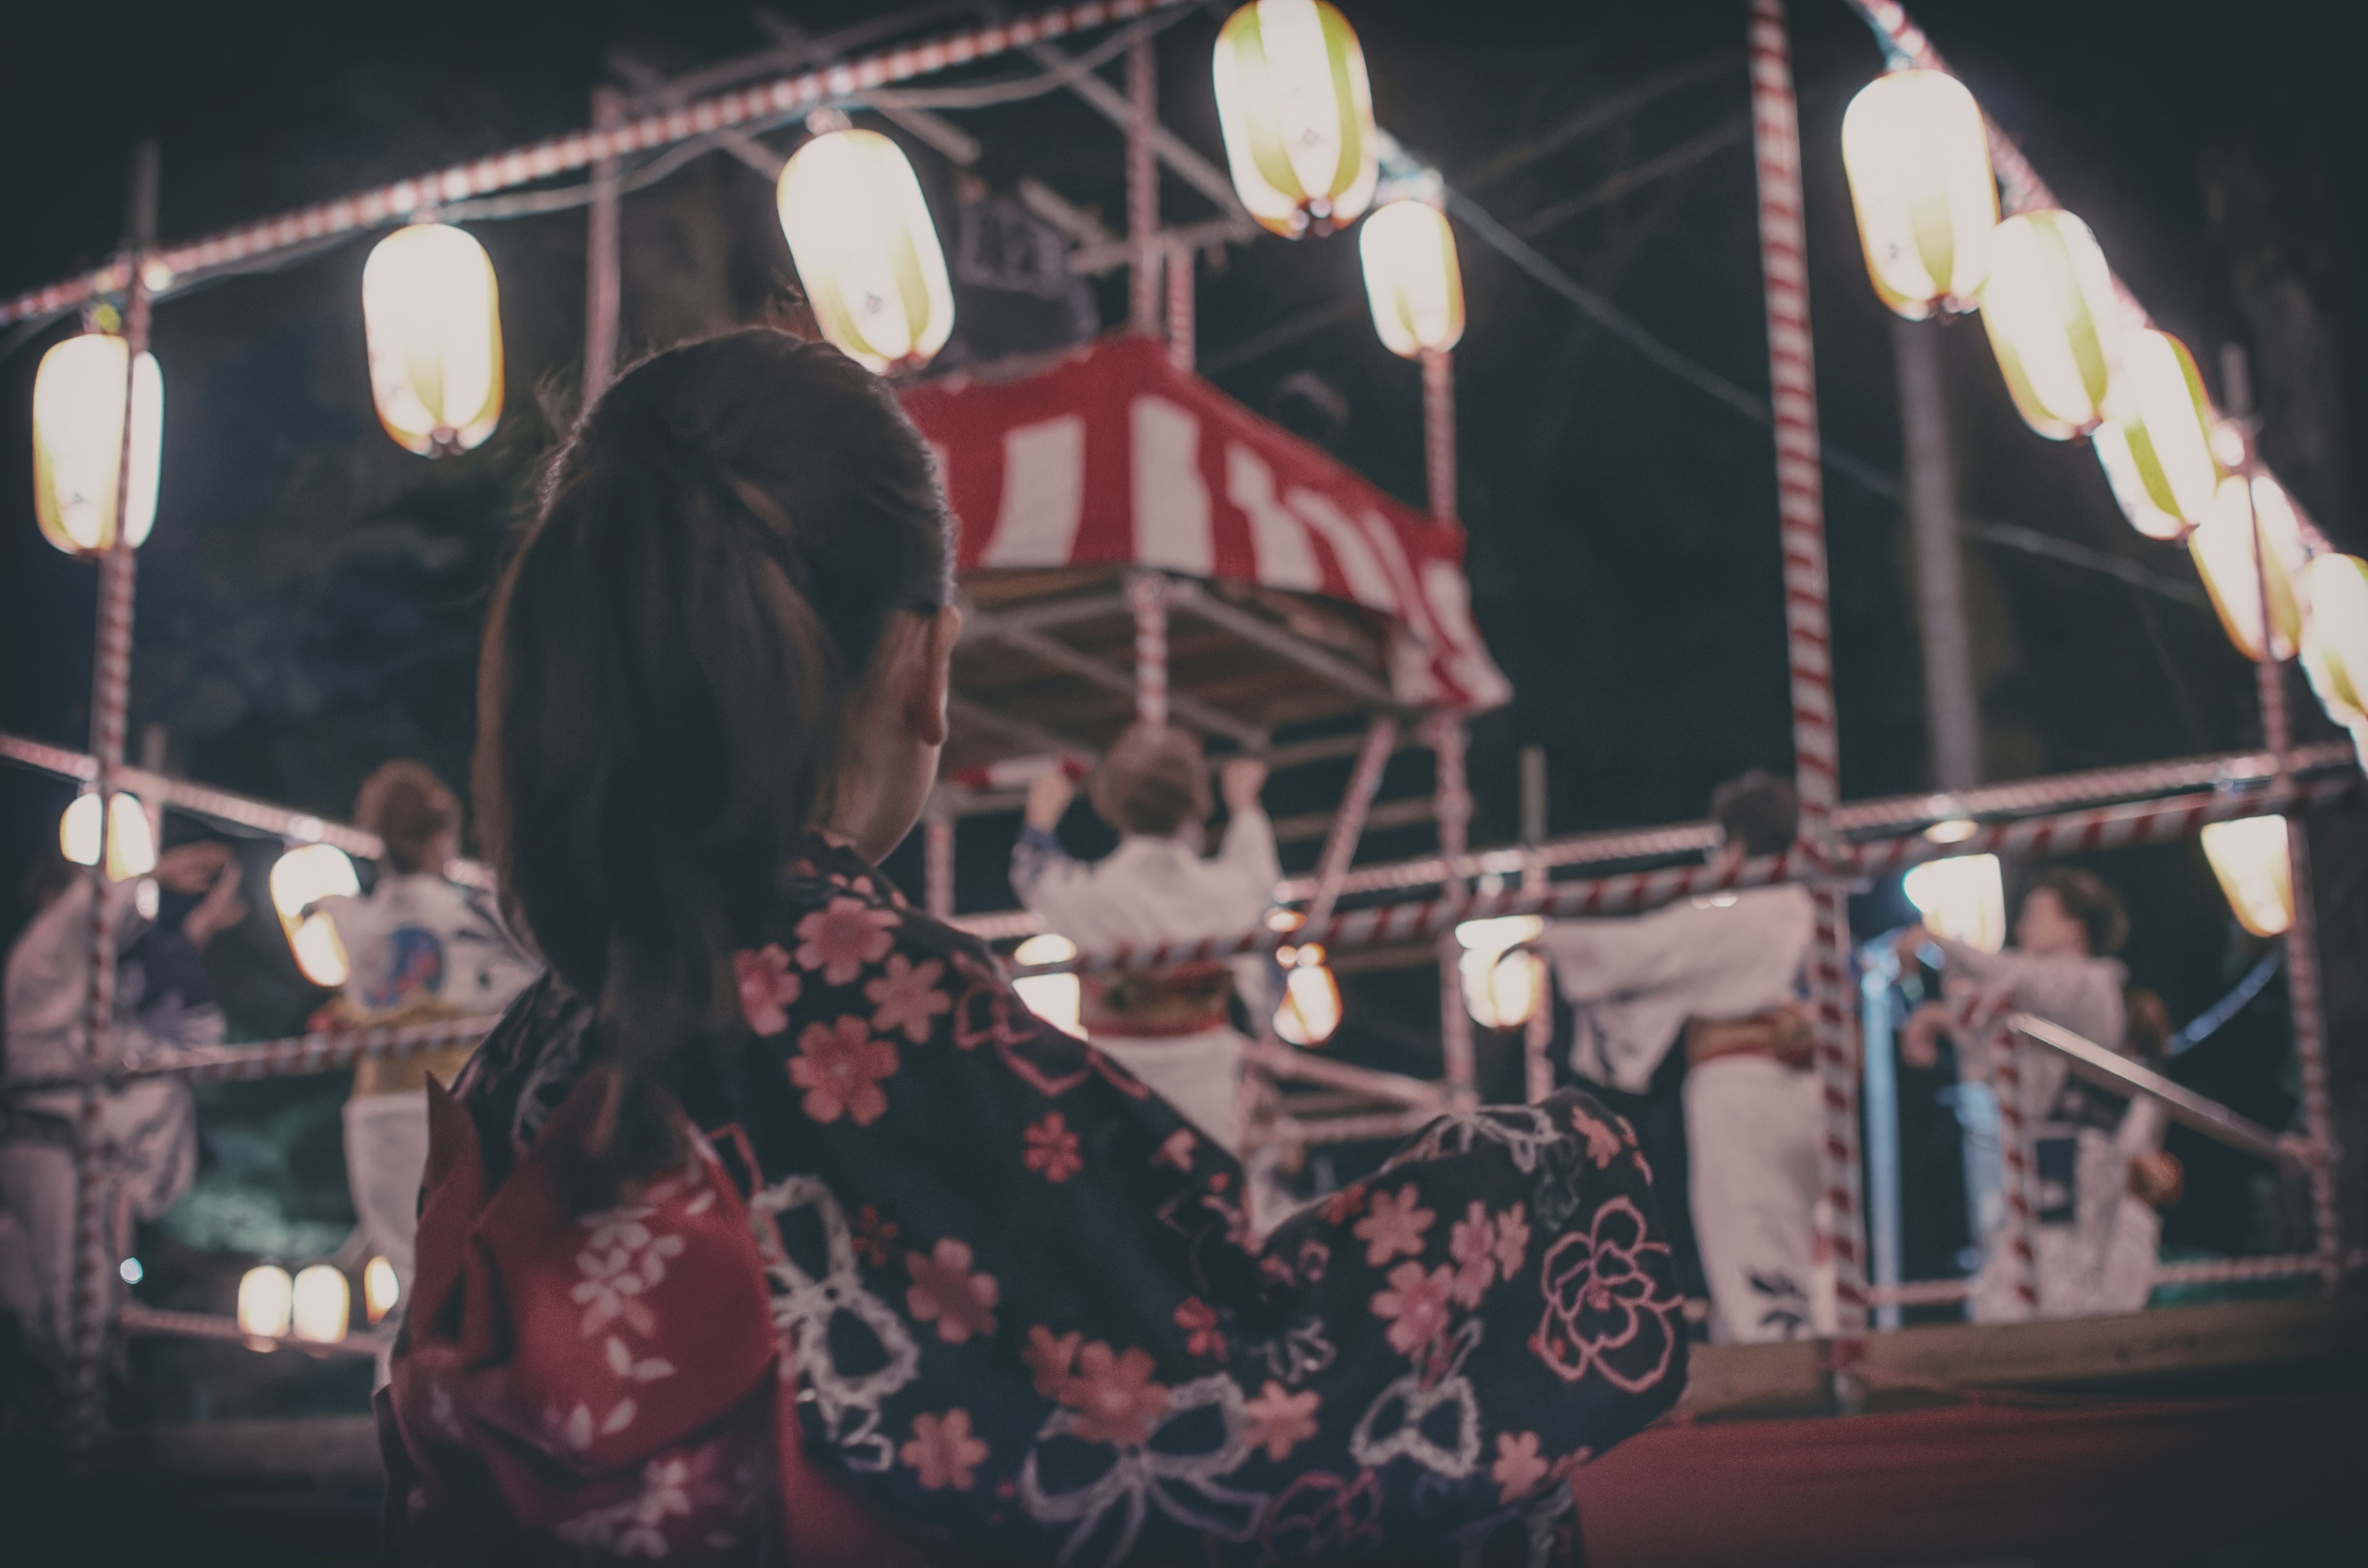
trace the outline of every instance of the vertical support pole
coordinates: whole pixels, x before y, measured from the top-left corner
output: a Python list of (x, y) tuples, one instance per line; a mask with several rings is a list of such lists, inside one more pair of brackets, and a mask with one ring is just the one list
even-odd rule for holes
[(1421, 356), (1424, 400), (1426, 470), (1429, 509), (1433, 517), (1443, 519), (1454, 517), (1457, 510), (1456, 437), (1452, 352), (1444, 349), (1425, 349)]
[(1544, 747), (1534, 744), (1524, 747), (1520, 755), (1520, 818), (1522, 842), (1528, 856), (1523, 867), (1522, 886), (1525, 892), (1542, 892), (1547, 882), (1546, 869), (1536, 852), (1548, 835), (1547, 760)]
[(926, 911), (935, 919), (950, 919), (955, 912), (954, 887), (956, 823), (952, 817), (939, 811), (933, 811), (924, 817), (924, 885)]
[[(1548, 881), (1546, 869), (1537, 852), (1548, 833), (1547, 758), (1543, 745), (1526, 745), (1520, 754), (1520, 821), (1522, 844), (1528, 854), (1523, 866), (1522, 887), (1526, 892), (1543, 892)], [(1523, 1033), (1524, 1086), (1527, 1103), (1539, 1103), (1554, 1090), (1554, 1069), (1551, 1058), (1554, 1015), (1554, 983), (1551, 967), (1540, 957), (1540, 995)]]
[(1554, 983), (1551, 968), (1542, 958), (1541, 993), (1535, 1009), (1524, 1027), (1523, 1048), (1525, 1100), (1531, 1104), (1540, 1103), (1554, 1091), (1554, 1070), (1551, 1056), (1554, 1019)]
[(1190, 246), (1178, 245), (1169, 248), (1166, 261), (1167, 329), (1169, 362), (1178, 369), (1189, 372), (1194, 369), (1196, 358), (1195, 253)]
[[(1988, 1085), (1998, 1108), (2004, 1215), (1999, 1242), (2008, 1251), (2007, 1277), (2021, 1317), (2036, 1315), (2040, 1302), (2034, 1241), (2035, 1214), (2032, 1201), (2032, 1165), (2023, 1042), (2007, 1023), (2001, 998), (1978, 996), (1970, 999), (1962, 1017), (1969, 1022), (1957, 1032), (1959, 1040), (1974, 1042), (1967, 1055), (1975, 1080)], [(1986, 1259), (1985, 1272), (1995, 1266), (1995, 1259)]]
[(1156, 127), (1156, 63), (1155, 40), (1147, 33), (1128, 46), (1125, 71), (1130, 113), (1127, 131), (1127, 208), (1129, 241), (1133, 258), (1130, 275), (1130, 329), (1141, 335), (1153, 336), (1159, 335), (1160, 283), (1158, 155), (1154, 137)]
[[(1440, 857), (1452, 863), (1467, 854), (1472, 802), (1466, 772), (1467, 733), (1461, 714), (1443, 712), (1433, 715), (1429, 724), (1435, 758), (1434, 815), (1437, 821)], [(1452, 926), (1437, 938), (1441, 994), (1441, 1030), (1444, 1075), (1451, 1105), (1462, 1107), (1476, 1103), (1476, 1070), (1473, 1020), (1462, 991), (1461, 947)], [(1449, 897), (1460, 899), (1465, 886), (1463, 877), (1453, 879)]]
[[(1797, 116), (1782, 0), (1750, 0), (1749, 51), (1763, 277), (1768, 328), (1801, 835), (1804, 857), (1822, 872), (1828, 863), (1838, 786), (1838, 744), (1832, 693), (1822, 481), (1805, 261)], [(1816, 938), (1811, 961), (1816, 1062), (1826, 1111), (1822, 1158), (1826, 1249), (1836, 1269), (1839, 1339), (1849, 1346), (1864, 1333), (1865, 1304), (1859, 1184), (1856, 1074), (1851, 1058), (1853, 998), (1846, 979), (1847, 902), (1845, 887), (1827, 880), (1815, 887)]]
[[(593, 165), (588, 214), (584, 375), (584, 405), (587, 408), (601, 393), (615, 375), (621, 302), (620, 165), (616, 157), (599, 159)], [(612, 85), (595, 86), (590, 102), (594, 128), (608, 129), (624, 122), (623, 95)]]
[[(159, 145), (144, 141), (134, 149), (127, 217), (127, 282), (123, 321), (127, 369), (113, 541), (99, 562), (91, 727), (102, 832), (93, 869), (89, 979), (84, 1016), (84, 1053), (94, 1073), (111, 1058), (117, 969), (114, 918), (120, 909), (106, 875), (113, 813), (109, 808), (125, 756), (136, 579), (135, 556), (124, 528), (133, 454), (133, 367), (149, 347), (151, 302), (145, 267), (154, 243), (160, 166)], [(77, 1106), (75, 1232), (71, 1274), (68, 1438), (74, 1449), (86, 1451), (103, 1432), (106, 1419), (104, 1362), (115, 1272), (108, 1257), (100, 1089), (92, 1082), (82, 1089)]]
[(1168, 692), (1169, 688), (1167, 578), (1155, 572), (1140, 571), (1128, 577), (1127, 593), (1134, 621), (1135, 682), (1136, 718), (1140, 723), (1164, 726), (1168, 721)]
[[(1896, 978), (1896, 962), (1888, 954), (1870, 949), (1861, 955), (1861, 1002), (1870, 1245), (1873, 1283), (1881, 1292), (1895, 1293), (1902, 1282), (1901, 1159), (1897, 1071), (1890, 992)], [(1887, 1333), (1902, 1326), (1901, 1308), (1894, 1294), (1886, 1294), (1875, 1309), (1875, 1327)]]
[(1328, 921), (1337, 903), (1340, 885), (1351, 860), (1388, 762), (1395, 749), (1398, 733), (1397, 721), (1385, 713), (1372, 720), (1343, 800), (1332, 821), (1315, 873), (1315, 888), (1302, 928), (1314, 935)]
[(1892, 327), (1906, 464), (1907, 509), (1911, 525), (1928, 728), (1928, 767), (1931, 787), (1944, 792), (1969, 789), (1980, 781), (1980, 722), (1965, 600), (1957, 494), (1938, 323), (1893, 319)]

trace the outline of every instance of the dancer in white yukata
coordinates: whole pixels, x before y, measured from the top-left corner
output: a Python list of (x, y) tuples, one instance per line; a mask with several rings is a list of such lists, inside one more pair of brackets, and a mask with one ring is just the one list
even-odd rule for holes
[[(1227, 762), (1221, 781), (1230, 820), (1216, 857), (1202, 856), (1202, 837), (1212, 809), (1205, 763), (1198, 739), (1182, 730), (1137, 724), (1112, 747), (1094, 778), (1091, 796), (1096, 811), (1122, 835), (1115, 852), (1091, 866), (1065, 856), (1053, 834), (1075, 791), (1064, 774), (1049, 773), (1030, 787), (1023, 832), (1014, 850), (1011, 883), (1024, 905), (1089, 956), (1132, 948), (1238, 936), (1255, 927), (1269, 908), (1281, 876), (1271, 824), (1259, 801), (1267, 768), (1253, 759)], [(1237, 983), (1256, 984), (1258, 960), (1187, 965), (1157, 973), (1084, 977), (1082, 1018), (1090, 1042), (1122, 1064), (1228, 1153), (1241, 1153), (1241, 1064), (1249, 1042), (1229, 1023), (1228, 1004)]]
[[(199, 956), (214, 937), (244, 919), (239, 869), (227, 844), (204, 841), (166, 849), (150, 878), (108, 882), (101, 895), (118, 951), (114, 1027), (105, 1067), (165, 1058), (183, 1051), (222, 1043), (225, 1026)], [(80, 1091), (62, 1088), (7, 1096), (0, 1139), (0, 1195), (9, 1224), (0, 1241), (0, 1291), (39, 1354), (53, 1360), (65, 1345), (72, 1290), (76, 1197), (74, 1123)], [(7, 1078), (13, 1083), (73, 1076), (86, 1065), (84, 1022), (88, 993), (94, 879), (62, 861), (38, 869), (28, 888), (38, 909), (8, 954), (6, 974)], [(194, 1105), (187, 1085), (176, 1077), (143, 1077), (98, 1096), (105, 1233), (111, 1259), (126, 1256), (133, 1222), (157, 1220), (188, 1190), (196, 1174), (198, 1149)]]
[[(386, 852), (369, 896), (322, 900), (350, 960), (349, 976), (337, 996), (316, 1015), (317, 1022), (347, 1028), (499, 1014), (541, 969), (507, 935), (488, 894), (448, 881), (443, 869), (458, 854), (461, 807), (455, 796), (426, 766), (396, 759), (373, 771), (359, 794), (354, 820), (383, 841)], [(412, 1287), (416, 1207), (429, 1142), (426, 1084), (430, 1075), (448, 1087), (473, 1048), (463, 1046), (395, 1060), (370, 1059), (359, 1063), (343, 1118), (348, 1179), (357, 1215), (378, 1252), (389, 1259), (404, 1299)]]
[[(2054, 1051), (2027, 1046), (2021, 1051), (2022, 1110), (2030, 1143), (2040, 1317), (2135, 1313), (2146, 1304), (2158, 1256), (2161, 1207), (2176, 1199), (2182, 1181), (2178, 1160), (2161, 1149), (2168, 1119), (2160, 1102), (2142, 1096), (2122, 1105), (2071, 1080), (2068, 1060)], [(1938, 949), (1944, 990), (1955, 997), (1977, 990), (1986, 1004), (2035, 1015), (2101, 1045), (2128, 1053), (2132, 1030), (2125, 966), (2111, 956), (2125, 940), (2128, 919), (2119, 898), (2096, 877), (2080, 869), (2050, 867), (2034, 874), (2018, 912), (2014, 948), (1996, 954), (1911, 926), (1897, 940), (1903, 956)], [(1975, 1322), (2011, 1321), (2030, 1315), (2015, 1289), (2010, 1251), (2002, 1244), (2004, 1205), (1993, 1199), (1975, 1219), (1986, 1254), (1968, 1304)], [(1902, 1057), (1910, 1066), (1931, 1067), (1952, 1008), (1947, 1002), (1928, 1002), (1912, 1013), (1902, 1031)], [(1997, 1164), (1995, 1113), (1975, 1096), (1967, 1121), (1971, 1163)], [(1969, 1186), (1996, 1190), (1995, 1169), (1969, 1170)]]
[[(1815, 1226), (1822, 1110), (1799, 994), (1804, 964), (1814, 938), (1814, 907), (1807, 889), (1786, 884), (1696, 899), (1631, 919), (1554, 922), (1539, 938), (1561, 993), (1577, 1013), (1570, 1064), (1579, 1077), (1629, 1096), (1642, 1095), (1681, 1039), (1688, 1057), (1683, 1096), (1691, 1211), (1711, 1301), (1710, 1334), (1715, 1343), (1755, 1343), (1831, 1331), (1831, 1273), (1818, 1259)], [(1789, 781), (1756, 771), (1721, 787), (1711, 808), (1724, 837), (1713, 863), (1725, 865), (1785, 849), (1797, 834), (1798, 797)], [(1663, 1187), (1665, 1206), (1689, 1202), (1688, 1192)]]

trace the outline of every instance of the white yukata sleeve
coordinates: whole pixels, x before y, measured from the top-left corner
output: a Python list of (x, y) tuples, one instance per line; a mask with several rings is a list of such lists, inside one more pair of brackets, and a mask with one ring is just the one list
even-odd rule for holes
[(1551, 961), (1565, 998), (1575, 1003), (1599, 1002), (1622, 996), (1659, 993), (1693, 983), (1704, 971), (1715, 968), (1722, 957), (1719, 945), (1707, 939), (1709, 933), (1687, 928), (1701, 924), (1683, 919), (1691, 911), (1680, 906), (1645, 917), (1550, 922), (1537, 942)]
[(1026, 826), (1014, 846), (1010, 876), (1012, 888), (1023, 905), (1054, 930), (1068, 931), (1092, 919), (1093, 868), (1066, 855), (1052, 834)]

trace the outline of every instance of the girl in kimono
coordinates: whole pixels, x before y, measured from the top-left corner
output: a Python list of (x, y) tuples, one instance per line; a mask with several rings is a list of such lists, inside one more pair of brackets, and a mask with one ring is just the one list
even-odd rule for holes
[[(1015, 846), (1010, 881), (1022, 903), (1087, 955), (1235, 937), (1254, 928), (1271, 905), (1281, 873), (1272, 828), (1258, 800), (1266, 768), (1253, 758), (1230, 760), (1222, 776), (1230, 818), (1216, 857), (1203, 858), (1200, 845), (1213, 805), (1200, 743), (1190, 733), (1165, 726), (1136, 725), (1120, 738), (1096, 774), (1092, 796), (1096, 811), (1122, 835), (1117, 851), (1091, 866), (1068, 858), (1053, 835), (1074, 792), (1064, 772), (1051, 770), (1030, 786), (1022, 834)], [(1240, 1154), (1242, 1062), (1249, 1042), (1229, 1022), (1228, 1005), (1243, 969), (1255, 983), (1261, 960), (1212, 961), (1151, 973), (1084, 976), (1081, 1016), (1089, 1039), (1177, 1108), (1193, 1126), (1231, 1154)]]
[(407, 1562), (586, 1561), (627, 1554), (716, 1562), (1262, 1563), (1287, 1560), (1553, 1561), (1574, 1549), (1570, 1472), (1670, 1406), (1684, 1380), (1684, 1341), (1647, 1177), (1619, 1122), (1580, 1094), (1444, 1117), (1397, 1150), (1377, 1174), (1247, 1244), (1238, 1165), (1122, 1066), (1030, 1016), (986, 947), (913, 907), (876, 868), (920, 812), (948, 733), (951, 530), (927, 449), (884, 384), (828, 347), (753, 328), (665, 351), (621, 377), (583, 416), (492, 602), (481, 681), (478, 801), (506, 894), (549, 964), (447, 1093), (435, 1086), (413, 1309), (381, 1404), (395, 1555)]

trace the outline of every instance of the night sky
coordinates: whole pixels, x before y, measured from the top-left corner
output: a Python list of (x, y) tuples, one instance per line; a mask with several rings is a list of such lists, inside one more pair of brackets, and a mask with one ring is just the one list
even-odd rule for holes
[[(501, 431), (479, 452), (430, 465), (386, 441), (369, 407), (359, 303), (361, 238), (165, 302), (155, 318), (168, 403), (161, 518), (142, 560), (133, 723), (168, 726), (172, 765), (193, 778), (341, 817), (369, 767), (401, 753), (464, 777), (476, 631), (484, 587), (579, 374), (582, 211), (473, 224), (500, 273), (511, 390)], [(1477, 619), (1520, 695), (1475, 729), (1476, 843), (1512, 837), (1517, 750), (1549, 749), (1554, 832), (1694, 818), (1714, 782), (1748, 766), (1790, 767), (1770, 433), (1656, 368), (1463, 232), (1470, 326), (1457, 362), (1464, 514)], [(2348, 550), (2368, 547), (2346, 454), (2359, 447), (2363, 158), (2337, 51), (2311, 42), (2306, 7), (2203, 8), (1931, 0), (1915, 15), (2217, 389), (2220, 344), (2250, 347), (2269, 457), (2321, 528)], [(0, 42), (0, 119), (8, 134), (0, 291), (13, 292), (104, 259), (116, 241), (131, 142), (163, 142), (162, 236), (180, 238), (579, 125), (609, 46), (676, 71), (764, 45), (742, 5), (485, 2), (468, 6), (37, 9)], [(1510, 227), (1593, 190), (1611, 194), (1532, 236), (1539, 251), (1677, 348), (1757, 395), (1767, 388), (1739, 5), (1452, 6), (1352, 0), (1382, 122)], [(1978, 324), (1951, 327), (1945, 348), (1967, 519), (1984, 525), (1967, 555), (1992, 778), (2224, 749), (2258, 739), (2251, 676), (2211, 619), (2182, 550), (2145, 541), (2124, 525), (2089, 454), (2033, 437), (2012, 414)], [(1312, 370), (1349, 403), (1338, 453), (1403, 497), (1421, 496), (1418, 379), (1372, 338), (1350, 237), (1236, 246), (1199, 291), (1201, 357), (1225, 392), (1266, 409), (1287, 377)], [(1838, 126), (1849, 97), (1882, 66), (1872, 35), (1839, 0), (1794, 6), (1822, 418), (1828, 442), (1887, 473), (1899, 463), (1888, 319), (1866, 284), (1839, 169)], [(719, 153), (626, 200), (626, 343), (632, 352), (762, 315), (791, 275), (764, 183)], [(63, 324), (0, 342), (0, 728), (78, 746), (85, 737), (93, 573), (40, 540), (29, 506), (28, 406), (34, 369)], [(1845, 795), (1920, 788), (1925, 745), (1904, 524), (1892, 504), (1827, 471)], [(2135, 964), (2182, 1018), (2217, 995), (2232, 958), (2226, 915), (2191, 845), (2107, 864), (2136, 903)], [(960, 118), (988, 147), (980, 173), (1004, 189), (1028, 173), (1121, 224), (1121, 141), (1065, 93)], [(1187, 141), (1221, 158), (1206, 62), (1222, 7), (1185, 17), (1163, 40), (1162, 116)], [(0, 864), (14, 875), (53, 830), (63, 785), (0, 768)], [(1691, 79), (1506, 175), (1487, 165), (1641, 83)], [(2134, 568), (2145, 583), (1992, 542), (2000, 524)], [(780, 12), (817, 34), (878, 8), (785, 3)], [(996, 903), (994, 846), (965, 862), (964, 904)], [(904, 137), (935, 203), (952, 188), (947, 165)], [(1213, 209), (1170, 176), (1166, 215), (1191, 222)], [(1244, 351), (1313, 313), (1314, 328), (1262, 353)], [(1007, 58), (963, 79), (997, 80), (1033, 69)], [(1106, 322), (1123, 312), (1116, 275), (1099, 290)]]

